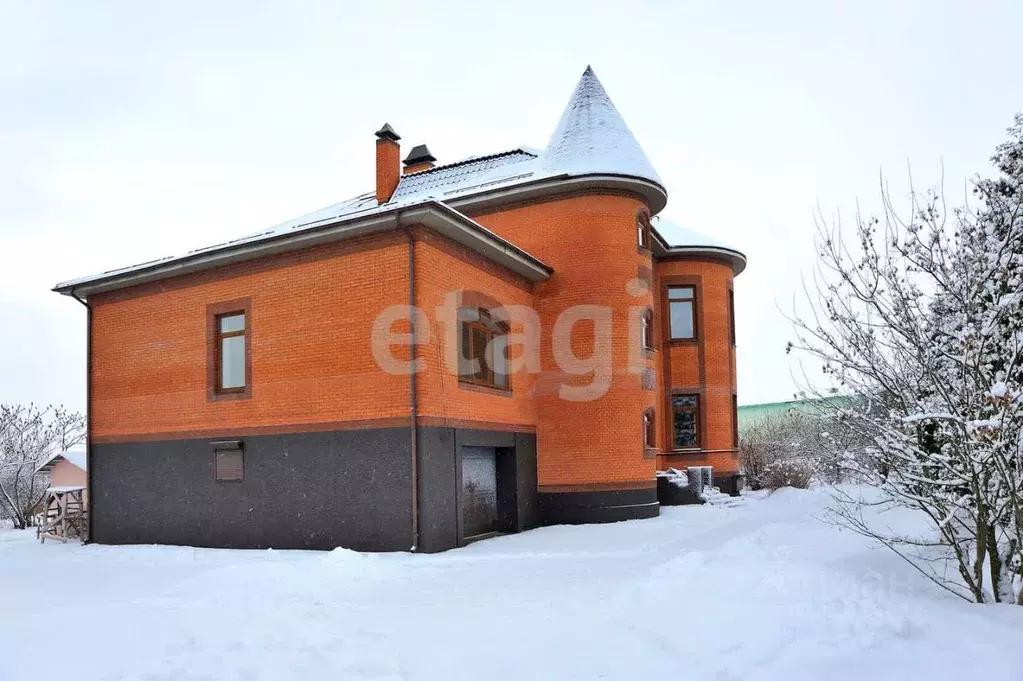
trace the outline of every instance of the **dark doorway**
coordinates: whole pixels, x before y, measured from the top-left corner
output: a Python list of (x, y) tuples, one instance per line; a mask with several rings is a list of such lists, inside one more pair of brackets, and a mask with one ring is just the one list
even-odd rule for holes
[(498, 532), (498, 493), (497, 452), (496, 448), (486, 447), (464, 446), (462, 450), (462, 505), (463, 535), (467, 539)]

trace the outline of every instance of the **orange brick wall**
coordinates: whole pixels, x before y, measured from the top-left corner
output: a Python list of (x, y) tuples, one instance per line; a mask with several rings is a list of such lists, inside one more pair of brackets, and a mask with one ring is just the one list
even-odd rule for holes
[[(628, 370), (632, 349), (629, 336), (630, 308), (652, 305), (652, 292), (643, 291), (631, 296), (628, 284), (637, 278), (637, 264), (651, 265), (649, 257), (637, 253), (636, 214), (645, 207), (637, 198), (613, 195), (583, 195), (474, 216), (482, 224), (549, 264), (555, 270), (551, 279), (536, 286), (536, 305), (544, 332), (541, 356), (544, 373), (536, 384), (538, 475), (541, 491), (634, 484), (652, 484), (656, 460), (644, 457), (642, 413), (656, 402), (656, 391), (643, 389), (640, 375)], [(613, 373), (611, 387), (603, 397), (592, 401), (567, 401), (558, 396), (559, 385), (586, 385), (593, 378), (568, 376), (557, 367), (551, 347), (551, 333), (558, 315), (571, 306), (586, 304), (605, 306), (611, 310), (614, 334), (609, 357)], [(578, 324), (571, 340), (577, 356), (590, 356), (594, 346), (593, 324)], [(644, 364), (653, 367), (653, 359)]]
[[(93, 297), (91, 430), (94, 438), (179, 433), (408, 416), (408, 376), (391, 376), (377, 369), (370, 341), (372, 321), (384, 306), (407, 302), (407, 245), (401, 233), (373, 242), (334, 244), (300, 254), (271, 258), (224, 268), (213, 275), (187, 276), (134, 296), (131, 291)], [(250, 296), (251, 300), (251, 399), (207, 401), (207, 304)]]
[[(714, 261), (691, 259), (671, 259), (657, 262), (655, 268), (656, 289), (663, 302), (664, 290), (671, 277), (680, 277), (682, 285), (695, 284), (697, 289), (697, 310), (698, 338), (696, 342), (672, 342), (668, 340), (666, 310), (661, 303), (657, 308), (662, 317), (658, 336), (666, 353), (665, 361), (661, 364), (663, 404), (658, 410), (660, 445), (662, 453), (658, 458), (659, 467), (685, 467), (689, 465), (713, 465), (716, 473), (732, 473), (738, 471), (738, 459), (734, 446), (733, 427), (735, 416), (732, 397), (736, 390), (735, 353), (731, 340), (729, 298), (733, 277), (731, 266)], [(674, 388), (700, 394), (701, 424), (704, 453), (671, 454), (669, 436), (671, 429), (670, 395)]]
[[(430, 344), (417, 346), (417, 356), (424, 360), (425, 368), (417, 377), (418, 415), (425, 419), (435, 418), (447, 421), (475, 421), (536, 428), (536, 405), (532, 396), (534, 377), (524, 369), (510, 375), (511, 394), (481, 391), (461, 384), (443, 353), (458, 349), (446, 347), (443, 329), (436, 310), (450, 293), (462, 290), (483, 293), (503, 305), (533, 306), (532, 286), (498, 270), (471, 251), (451, 244), (435, 233), (425, 231), (417, 235), (416, 254), (416, 286), (417, 304), (426, 314), (430, 322)], [(522, 333), (522, 323), (516, 323), (510, 328), (513, 334)]]
[[(407, 242), (403, 233), (362, 244), (340, 244), (278, 262), (273, 258), (230, 268), (214, 276), (188, 276), (155, 290), (122, 293), (93, 299), (93, 437), (102, 439), (300, 425), (405, 418), (409, 415), (409, 377), (386, 374), (378, 368), (370, 343), (373, 320), (388, 305), (406, 305), (408, 293)], [(436, 310), (448, 293), (465, 290), (483, 293), (504, 304), (533, 306), (532, 285), (427, 230), (416, 230), (416, 302), (429, 318), (430, 342), (416, 349), (425, 366), (416, 380), (420, 414), (430, 425), (445, 421), (464, 426), (469, 421), (527, 429), (536, 428), (536, 409), (532, 394), (534, 377), (523, 370), (511, 376), (512, 394), (497, 394), (464, 388), (441, 356), (444, 341)], [(207, 401), (207, 304), (251, 297), (252, 395), (250, 399)], [(396, 359), (407, 359), (407, 350), (395, 345), (391, 351)], [(408, 325), (399, 320), (391, 329), (397, 333), (407, 332)]]
[[(729, 336), (728, 291), (733, 277), (727, 265), (711, 261), (669, 260), (652, 263), (648, 252), (636, 251), (636, 215), (645, 208), (639, 199), (619, 195), (579, 195), (475, 216), (478, 221), (549, 264), (556, 270), (550, 280), (533, 285), (427, 230), (416, 231), (416, 302), (428, 314), (431, 342), (416, 349), (426, 366), (418, 377), (419, 415), (431, 423), (507, 425), (511, 429), (536, 428), (540, 490), (610, 487), (652, 482), (657, 467), (709, 463), (723, 474), (738, 468), (732, 442), (734, 351)], [(93, 438), (127, 438), (190, 435), (249, 429), (397, 420), (409, 417), (409, 377), (381, 372), (371, 350), (372, 322), (387, 305), (406, 305), (408, 295), (407, 244), (404, 232), (324, 246), (93, 298), (91, 417)], [(447, 294), (460, 290), (479, 292), (503, 304), (534, 306), (541, 320), (541, 375), (520, 371), (511, 377), (511, 395), (465, 388), (442, 356), (442, 329), (435, 313)], [(557, 393), (561, 385), (585, 385), (593, 378), (567, 375), (557, 366), (550, 341), (557, 316), (574, 305), (597, 305), (611, 310), (610, 389), (595, 401), (566, 401)], [(238, 298), (251, 298), (251, 398), (210, 401), (207, 394), (207, 305)], [(665, 343), (661, 288), (666, 276), (698, 277), (700, 345)], [(705, 454), (666, 455), (670, 427), (668, 395), (673, 387), (700, 391)], [(639, 357), (638, 367), (654, 371), (655, 389), (645, 388), (638, 370), (635, 338), (628, 331), (643, 307), (651, 307), (655, 315), (655, 351)], [(656, 459), (643, 452), (642, 412), (654, 406), (658, 425)], [(577, 355), (588, 356), (594, 348), (594, 325), (577, 324), (571, 343)], [(637, 272), (652, 271), (653, 287), (640, 286)], [(395, 347), (394, 356), (405, 358), (405, 350)], [(400, 321), (393, 330), (400, 333), (408, 327)]]

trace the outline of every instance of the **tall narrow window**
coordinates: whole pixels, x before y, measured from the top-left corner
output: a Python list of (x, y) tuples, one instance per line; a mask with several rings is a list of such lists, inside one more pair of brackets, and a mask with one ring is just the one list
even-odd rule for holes
[(507, 326), (493, 319), (489, 311), (479, 308), (463, 308), (459, 309), (461, 355), (459, 359), (459, 379), (463, 382), (509, 390), (508, 362)]
[(641, 340), (642, 348), (646, 350), (653, 350), (653, 316), (652, 311), (648, 309), (643, 312), (641, 319)]
[(672, 286), (667, 288), (667, 294), (669, 305), (670, 329), (672, 340), (686, 340), (695, 338), (695, 288), (691, 286)]
[(737, 395), (733, 394), (732, 397), (732, 404), (733, 446), (737, 450), (739, 446), (739, 435), (738, 410)]
[(644, 216), (637, 217), (637, 243), (639, 248), (647, 249), (651, 246), (649, 244), (650, 236), (649, 225)]
[(730, 335), (731, 343), (734, 347), (736, 344), (735, 310), (734, 289), (729, 289), (729, 311)]
[(694, 394), (674, 394), (672, 399), (674, 449), (699, 448), (699, 396)]
[(649, 408), (644, 412), (643, 417), (644, 447), (648, 449), (652, 449), (655, 448), (655, 435), (656, 431), (655, 426), (655, 413), (653, 408)]
[(217, 338), (216, 342), (217, 364), (217, 392), (224, 393), (240, 392), (244, 391), (247, 379), (246, 372), (246, 316), (244, 312), (234, 312), (216, 316)]

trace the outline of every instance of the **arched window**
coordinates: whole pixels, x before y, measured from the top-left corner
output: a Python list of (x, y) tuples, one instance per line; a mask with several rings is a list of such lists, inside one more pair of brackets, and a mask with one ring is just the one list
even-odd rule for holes
[(462, 307), (458, 312), (460, 343), (459, 370), (459, 381), (507, 390), (509, 386), (507, 350), (507, 325), (494, 319), (489, 311), (482, 308), (471, 307)]
[(644, 350), (653, 350), (653, 315), (652, 310), (648, 309), (642, 313), (640, 322), (641, 340), (641, 345)]
[(648, 449), (655, 449), (655, 437), (656, 433), (655, 424), (655, 412), (653, 408), (648, 408), (643, 414), (643, 419), (644, 447)]
[(650, 225), (646, 215), (641, 213), (637, 218), (637, 243), (639, 248), (644, 249), (650, 249)]

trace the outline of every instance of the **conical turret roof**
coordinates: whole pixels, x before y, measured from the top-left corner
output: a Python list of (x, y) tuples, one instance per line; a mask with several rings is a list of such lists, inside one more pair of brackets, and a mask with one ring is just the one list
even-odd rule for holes
[(644, 179), (663, 187), (661, 179), (620, 115), (592, 69), (588, 66), (579, 81), (549, 142), (543, 157), (544, 168), (552, 172), (565, 172), (572, 175), (599, 174), (623, 175)]

